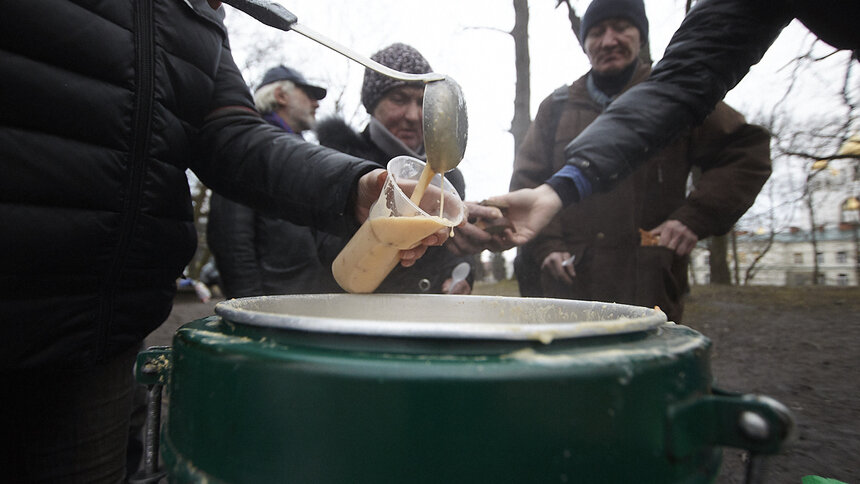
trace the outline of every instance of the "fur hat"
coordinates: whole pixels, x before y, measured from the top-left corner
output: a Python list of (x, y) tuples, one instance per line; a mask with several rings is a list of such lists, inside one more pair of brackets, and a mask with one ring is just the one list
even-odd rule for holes
[(610, 18), (623, 18), (628, 20), (634, 24), (638, 29), (643, 43), (647, 41), (648, 37), (649, 26), (644, 4), (643, 0), (593, 0), (587, 9), (582, 18), (580, 34), (580, 41), (584, 50), (585, 46), (585, 41), (588, 31), (593, 27), (603, 21)]
[[(401, 43), (395, 43), (373, 54), (371, 59), (395, 70), (408, 73), (421, 74), (431, 72), (432, 68), (419, 51), (408, 45)], [(423, 86), (420, 81), (409, 82), (392, 78), (366, 68), (361, 91), (361, 100), (368, 113), (371, 113), (386, 92), (394, 88), (407, 85)]]

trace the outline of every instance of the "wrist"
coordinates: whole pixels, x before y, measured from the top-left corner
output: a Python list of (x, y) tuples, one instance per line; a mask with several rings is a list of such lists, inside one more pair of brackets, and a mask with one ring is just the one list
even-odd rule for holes
[(549, 209), (560, 210), (564, 205), (564, 201), (554, 187), (547, 183), (540, 185), (534, 189), (538, 199), (544, 202)]
[(561, 201), (562, 206), (567, 206), (580, 200), (585, 198), (591, 194), (592, 187), (590, 182), (578, 168), (572, 165), (566, 165), (548, 179), (545, 183), (553, 189)]

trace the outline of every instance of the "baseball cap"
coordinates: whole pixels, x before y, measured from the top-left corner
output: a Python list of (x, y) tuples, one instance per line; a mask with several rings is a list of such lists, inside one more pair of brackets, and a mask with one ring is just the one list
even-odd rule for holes
[(317, 100), (323, 99), (328, 91), (324, 88), (310, 84), (300, 72), (292, 68), (281, 65), (270, 69), (265, 74), (261, 82), (257, 87), (255, 91), (266, 85), (279, 81), (287, 80), (292, 82), (304, 90), (312, 97)]

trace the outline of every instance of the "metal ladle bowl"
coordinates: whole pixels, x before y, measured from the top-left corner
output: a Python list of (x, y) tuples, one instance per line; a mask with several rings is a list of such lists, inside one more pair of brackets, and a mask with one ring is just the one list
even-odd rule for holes
[(425, 150), (428, 164), (436, 173), (444, 173), (456, 167), (463, 158), (467, 142), (468, 122), (465, 101), (460, 87), (450, 76), (442, 80), (426, 83), (423, 101), (423, 126)]

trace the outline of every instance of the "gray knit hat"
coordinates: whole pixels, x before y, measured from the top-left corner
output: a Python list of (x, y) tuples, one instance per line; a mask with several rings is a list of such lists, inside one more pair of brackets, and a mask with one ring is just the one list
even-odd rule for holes
[[(371, 59), (398, 71), (409, 73), (419, 74), (431, 72), (432, 68), (419, 51), (408, 45), (401, 43), (395, 43), (373, 54)], [(361, 93), (361, 100), (368, 113), (371, 113), (386, 92), (394, 88), (406, 85), (422, 86), (423, 82), (417, 81), (410, 82), (391, 78), (366, 68), (364, 76)]]
[(648, 40), (649, 28), (648, 21), (643, 0), (593, 0), (582, 17), (580, 36), (580, 41), (584, 50), (585, 46), (585, 39), (589, 30), (600, 22), (610, 18), (623, 18), (628, 20), (638, 28), (642, 42), (644, 43)]

